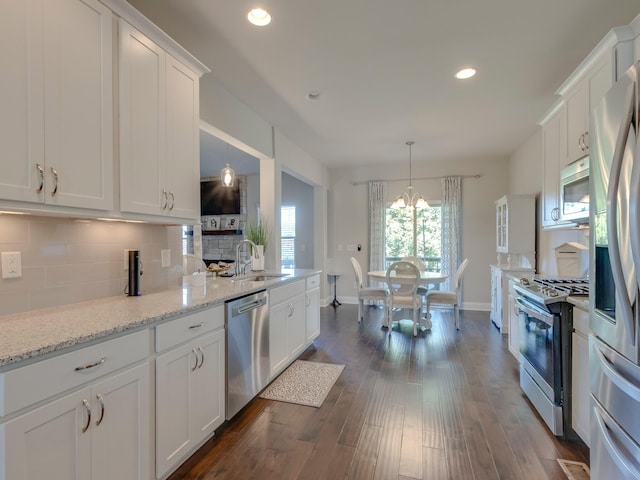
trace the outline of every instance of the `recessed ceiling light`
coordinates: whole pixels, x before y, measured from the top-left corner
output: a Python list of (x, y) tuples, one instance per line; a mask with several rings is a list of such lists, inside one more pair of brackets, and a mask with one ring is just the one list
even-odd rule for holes
[(271, 21), (271, 17), (268, 12), (261, 8), (255, 8), (250, 10), (247, 16), (248, 20), (253, 24), (257, 26), (264, 26), (268, 25)]
[(470, 68), (466, 68), (462, 69), (455, 74), (455, 77), (459, 79), (467, 79), (472, 77), (476, 74), (476, 70), (473, 68), (468, 67)]

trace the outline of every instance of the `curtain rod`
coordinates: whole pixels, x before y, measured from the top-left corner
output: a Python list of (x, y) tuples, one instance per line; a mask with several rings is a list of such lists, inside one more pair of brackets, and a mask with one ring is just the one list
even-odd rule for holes
[[(415, 177), (410, 180), (438, 180), (449, 176), (453, 177), (468, 178), (478, 179), (482, 177), (482, 174), (475, 174), (471, 175), (449, 175), (421, 177)], [(354, 181), (350, 183), (354, 186), (365, 185), (371, 182), (376, 182), (381, 181), (392, 182), (409, 181), (408, 177), (407, 179), (400, 178), (402, 179), (398, 179), (382, 180), (384, 179), (376, 180)]]

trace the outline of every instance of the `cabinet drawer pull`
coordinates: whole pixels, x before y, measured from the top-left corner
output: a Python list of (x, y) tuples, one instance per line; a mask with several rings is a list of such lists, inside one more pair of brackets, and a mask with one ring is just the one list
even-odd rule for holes
[(43, 189), (44, 185), (44, 170), (42, 166), (38, 163), (36, 163), (36, 167), (38, 171), (40, 178), (40, 183), (39, 187), (36, 192), (41, 193)]
[(75, 371), (81, 371), (89, 369), (96, 367), (105, 363), (106, 359), (106, 357), (102, 357), (101, 359), (95, 362), (81, 366), (77, 367), (75, 367)]
[(192, 372), (196, 370), (198, 368), (199, 360), (198, 354), (196, 348), (193, 348), (192, 351), (193, 355), (194, 353), (195, 359), (196, 359), (195, 364), (191, 369)]
[(163, 189), (162, 192), (163, 200), (161, 206), (162, 210), (164, 210), (166, 209), (168, 204), (168, 200), (167, 191)]
[(204, 354), (203, 350), (200, 346), (196, 348), (200, 353), (201, 354), (201, 358), (200, 365), (197, 367), (200, 368), (203, 366), (204, 360)]
[(191, 329), (195, 329), (200, 328), (204, 326), (204, 322), (200, 322), (199, 324), (192, 325), (187, 328)]
[(97, 394), (96, 397), (100, 405), (101, 409), (100, 417), (99, 418), (96, 422), (96, 426), (99, 426), (104, 418), (105, 408), (103, 397), (101, 394)]
[(85, 433), (88, 429), (90, 425), (91, 421), (91, 409), (89, 403), (86, 399), (83, 399), (82, 402), (85, 408), (85, 410), (87, 414), (87, 421), (85, 425), (82, 429), (82, 433)]
[(55, 183), (54, 184), (54, 188), (51, 194), (52, 197), (56, 195), (58, 188), (58, 183), (59, 179), (58, 177), (58, 173), (52, 166), (50, 169), (53, 175)]

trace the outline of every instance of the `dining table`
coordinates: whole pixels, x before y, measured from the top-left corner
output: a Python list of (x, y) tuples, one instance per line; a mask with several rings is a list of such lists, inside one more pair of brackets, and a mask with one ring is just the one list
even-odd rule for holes
[[(420, 271), (420, 278), (418, 282), (421, 287), (428, 289), (428, 285), (435, 285), (443, 283), (449, 276), (440, 272)], [(376, 270), (367, 272), (370, 279), (387, 283), (387, 272), (384, 270)], [(415, 276), (397, 274), (393, 271), (394, 275), (392, 277), (394, 282), (399, 284), (408, 283), (413, 283), (415, 279)], [(431, 320), (429, 317), (422, 318), (424, 323), (420, 328), (422, 330), (430, 330), (432, 325)], [(391, 328), (391, 323), (388, 327)]]
[[(419, 285), (442, 284), (448, 277), (448, 275), (438, 272), (420, 271), (421, 276), (419, 280)], [(385, 270), (368, 271), (369, 277), (374, 280), (386, 282), (387, 278)], [(412, 283), (414, 279), (414, 276), (394, 275), (393, 278), (398, 283)]]

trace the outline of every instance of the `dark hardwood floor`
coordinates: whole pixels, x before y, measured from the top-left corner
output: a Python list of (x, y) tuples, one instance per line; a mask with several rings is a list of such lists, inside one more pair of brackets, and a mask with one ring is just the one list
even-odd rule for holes
[(362, 324), (357, 324), (357, 305), (321, 308), (321, 335), (300, 359), (341, 364), (347, 366), (320, 409), (256, 398), (232, 420), (220, 427), (215, 436), (171, 476), (170, 480), (193, 479), (358, 479), (456, 479), (566, 479), (556, 459), (560, 458), (588, 462), (588, 450), (584, 444), (559, 440), (551, 434), (519, 389), (517, 361), (507, 350), (507, 341), (490, 322), (486, 312), (461, 312), (461, 330), (456, 332), (452, 310), (434, 310), (432, 331), (413, 337), (411, 322), (401, 322), (389, 336), (380, 326), (382, 310), (369, 308)]

